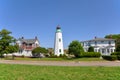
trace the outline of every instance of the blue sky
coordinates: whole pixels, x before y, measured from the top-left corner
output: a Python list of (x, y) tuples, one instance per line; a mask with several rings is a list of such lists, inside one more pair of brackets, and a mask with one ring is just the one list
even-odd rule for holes
[(64, 46), (66, 49), (67, 47), (71, 41), (75, 40), (79, 40), (79, 41), (92, 39), (96, 36), (99, 37), (103, 37), (108, 34), (119, 34), (120, 32), (120, 0), (0, 0), (0, 30), (4, 28), (10, 30), (15, 38), (18, 38), (24, 36), (24, 38), (29, 38), (27, 39), (33, 38), (36, 36), (37, 36), (40, 42), (41, 46), (48, 48), (49, 47), (54, 47), (54, 39), (56, 27), (59, 24), (61, 26), (63, 34)]

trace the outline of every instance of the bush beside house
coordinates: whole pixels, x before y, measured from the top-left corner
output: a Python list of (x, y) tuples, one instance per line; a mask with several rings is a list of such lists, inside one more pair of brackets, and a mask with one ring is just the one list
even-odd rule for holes
[(112, 61), (116, 60), (120, 60), (120, 52), (115, 52), (111, 53), (111, 55), (103, 55), (102, 57), (103, 59)]
[(46, 48), (42, 47), (38, 47), (34, 49), (33, 48), (32, 53), (33, 57), (45, 57), (47, 55), (48, 51)]
[(80, 42), (76, 40), (73, 41), (69, 44), (68, 53), (69, 54), (73, 55), (77, 58), (81, 57), (81, 56), (84, 51), (83, 47), (82, 47)]
[(113, 61), (117, 60), (117, 56), (115, 55), (103, 55), (102, 58), (106, 60)]
[(101, 53), (97, 52), (86, 52), (82, 53), (82, 56), (80, 57), (91, 57), (89, 58), (94, 57), (100, 57), (101, 55)]

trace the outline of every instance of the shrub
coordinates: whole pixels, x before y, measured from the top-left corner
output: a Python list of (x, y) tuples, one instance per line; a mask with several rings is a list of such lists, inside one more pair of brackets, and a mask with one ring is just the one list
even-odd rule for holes
[(49, 58), (58, 58), (58, 56), (53, 54), (50, 54)]
[(60, 54), (59, 57), (62, 57), (64, 55)]
[(116, 55), (118, 60), (120, 60), (120, 52), (114, 52), (110, 54), (112, 55)]
[(84, 52), (83, 54), (82, 52), (82, 57), (100, 57), (102, 55), (98, 52)]
[(117, 60), (117, 56), (115, 55), (111, 55), (111, 60)]
[(59, 57), (62, 58), (67, 58), (66, 54), (60, 54)]
[(24, 58), (26, 56), (23, 55), (20, 57)]
[(81, 55), (83, 51), (84, 53), (84, 51), (83, 47), (82, 47), (80, 42), (75, 40), (76, 41), (72, 41), (69, 45), (68, 50), (68, 54), (72, 54), (73, 55), (77, 58), (79, 58)]
[(120, 55), (120, 52), (114, 52), (112, 53), (110, 54), (112, 55)]
[(109, 55), (103, 55), (102, 57), (103, 59), (112, 61), (117, 60), (117, 56), (115, 55), (107, 56)]
[(102, 55), (102, 58), (106, 60), (110, 60), (111, 58), (111, 57), (106, 55)]
[(120, 55), (117, 55), (117, 59), (120, 60)]
[(91, 46), (88, 48), (88, 52), (94, 52), (94, 47)]

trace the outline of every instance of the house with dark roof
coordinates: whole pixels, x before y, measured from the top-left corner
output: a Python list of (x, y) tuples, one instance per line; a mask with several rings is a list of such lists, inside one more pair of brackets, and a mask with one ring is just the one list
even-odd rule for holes
[(40, 44), (38, 38), (36, 37), (33, 39), (24, 39), (24, 37), (20, 38), (16, 41), (16, 43), (19, 47), (19, 54), (26, 56), (32, 56), (32, 50), (37, 47), (40, 47)]
[(85, 52), (87, 52), (89, 47), (92, 46), (94, 48), (94, 52), (99, 52), (103, 55), (109, 55), (113, 52), (115, 51), (115, 39), (99, 38), (95, 37), (94, 39), (83, 41), (81, 41), (81, 45), (83, 46)]

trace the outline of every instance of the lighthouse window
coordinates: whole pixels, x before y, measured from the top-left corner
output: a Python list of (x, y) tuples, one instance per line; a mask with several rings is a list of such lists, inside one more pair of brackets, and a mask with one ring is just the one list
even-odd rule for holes
[(60, 54), (61, 53), (61, 49), (59, 49)]
[(59, 42), (61, 42), (61, 39), (59, 37)]

